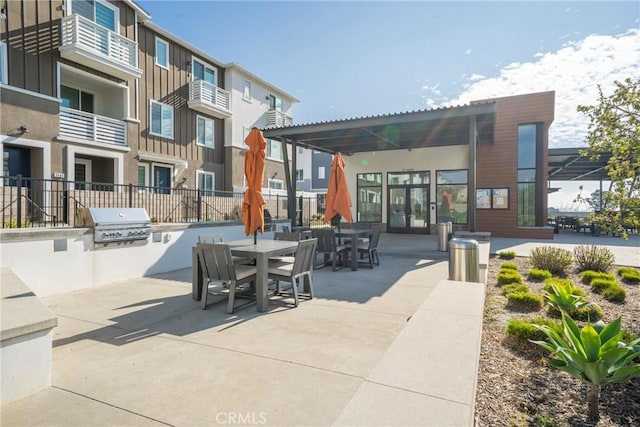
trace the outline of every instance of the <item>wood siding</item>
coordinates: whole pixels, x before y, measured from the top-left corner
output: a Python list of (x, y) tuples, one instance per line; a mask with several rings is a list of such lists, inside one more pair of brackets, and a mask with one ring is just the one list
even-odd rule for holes
[[(175, 181), (196, 189), (196, 171), (201, 170), (215, 173), (215, 185), (218, 190), (225, 189), (224, 163), (225, 159), (224, 141), (225, 135), (225, 125), (224, 120), (198, 112), (188, 107), (189, 85), (191, 78), (191, 62), (194, 54), (186, 48), (140, 24), (139, 29), (139, 66), (144, 71), (140, 80), (139, 99), (139, 131), (137, 139), (129, 144), (133, 151), (150, 153), (187, 161), (188, 167)], [(150, 133), (151, 125), (150, 99), (172, 106), (174, 110), (174, 135), (173, 139), (156, 136)], [(214, 149), (201, 146), (196, 143), (197, 131), (197, 115), (215, 120)], [(156, 35), (169, 44), (169, 64), (168, 69), (155, 65), (155, 45)], [(224, 80), (224, 70), (215, 66), (218, 74), (218, 82), (221, 87)], [(196, 56), (203, 63), (209, 62)]]
[[(476, 209), (476, 228), (480, 231), (489, 231), (497, 237), (552, 238), (552, 228), (517, 227), (517, 151), (518, 125), (525, 124), (542, 123), (542, 159), (538, 159), (543, 166), (542, 176), (547, 177), (548, 131), (554, 117), (554, 92), (539, 93), (495, 99), (496, 109), (494, 136), (493, 142), (482, 142), (478, 145), (477, 156), (477, 188), (509, 188), (509, 210), (491, 209)], [(544, 214), (541, 222), (546, 224), (547, 198), (546, 193), (540, 195)], [(541, 187), (546, 189), (546, 180)]]

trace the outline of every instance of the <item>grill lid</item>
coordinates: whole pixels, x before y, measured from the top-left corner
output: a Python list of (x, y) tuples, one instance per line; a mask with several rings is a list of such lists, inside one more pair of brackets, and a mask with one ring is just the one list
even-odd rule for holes
[(147, 225), (151, 222), (145, 208), (81, 208), (78, 212), (76, 225), (82, 227), (95, 227), (119, 225), (124, 226), (136, 224)]

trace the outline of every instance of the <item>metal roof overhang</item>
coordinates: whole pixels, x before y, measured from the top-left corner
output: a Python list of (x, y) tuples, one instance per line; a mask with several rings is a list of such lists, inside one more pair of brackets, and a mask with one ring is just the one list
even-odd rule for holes
[(348, 155), (353, 153), (402, 149), (469, 144), (471, 124), (470, 118), (474, 117), (480, 142), (493, 140), (495, 108), (495, 103), (478, 103), (469, 105), (361, 118), (340, 120), (283, 127), (262, 129), (264, 137), (276, 139), (322, 152), (331, 153), (341, 152)]
[(600, 155), (599, 159), (594, 160), (589, 157), (584, 157), (579, 154), (585, 148), (559, 148), (557, 149), (548, 149), (548, 181), (593, 181), (608, 180), (606, 166), (611, 156), (611, 153), (604, 153)]

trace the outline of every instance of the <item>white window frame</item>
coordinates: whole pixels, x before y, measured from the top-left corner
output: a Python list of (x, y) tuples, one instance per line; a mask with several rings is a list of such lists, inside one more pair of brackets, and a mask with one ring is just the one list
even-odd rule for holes
[(244, 100), (251, 103), (252, 101), (252, 88), (251, 81), (245, 79), (243, 83), (243, 100)]
[[(197, 115), (196, 118), (196, 144), (204, 147), (214, 149), (215, 147), (215, 121), (208, 117)], [(206, 141), (200, 141), (199, 138), (200, 134), (199, 129), (199, 123), (200, 119), (206, 122), (211, 122), (212, 126), (211, 145), (206, 144)], [(206, 131), (206, 125), (205, 128)], [(206, 139), (206, 134), (205, 137)]]
[[(281, 162), (283, 162), (282, 146), (283, 146), (281, 141), (274, 140), (270, 139), (266, 139), (267, 146), (266, 153), (266, 158), (270, 160)], [(280, 148), (279, 153), (280, 157), (273, 157), (270, 155), (273, 151), (273, 147), (272, 144), (273, 142), (278, 143), (280, 144)]]
[[(285, 189), (284, 185), (284, 181), (279, 179), (268, 179), (268, 188), (270, 189), (279, 190), (283, 190)], [(273, 186), (273, 184), (278, 184), (279, 186), (279, 188)]]
[[(169, 43), (166, 41), (156, 36), (155, 39), (155, 64), (160, 67), (166, 69), (168, 69), (169, 61)], [(166, 59), (165, 57), (166, 64), (159, 62), (158, 51), (157, 47), (159, 42), (161, 44), (165, 45), (166, 51)]]
[[(149, 163), (141, 162), (138, 163), (138, 168), (142, 167), (144, 170), (144, 181), (141, 185), (139, 181), (137, 186), (150, 187), (150, 167)], [(142, 189), (138, 188), (140, 192), (143, 192), (147, 190), (146, 188)]]
[(296, 172), (296, 182), (297, 180), (299, 182), (304, 181), (304, 169), (297, 169)]
[[(283, 99), (271, 93), (269, 93), (268, 98), (268, 109), (270, 110), (274, 110), (280, 112), (284, 112)], [(272, 108), (271, 103), (271, 102), (273, 98), (274, 104)], [(278, 105), (279, 103), (279, 107), (278, 109)]]
[[(90, 159), (80, 158), (75, 158), (74, 163), (74, 169), (76, 164), (80, 164), (84, 165), (85, 169), (85, 179), (83, 182), (87, 183), (88, 182), (92, 182), (92, 162)], [(74, 174), (74, 181), (76, 181), (78, 177), (75, 177), (75, 172)], [(87, 187), (89, 187), (88, 184)]]
[[(197, 172), (196, 170), (196, 189), (207, 192), (215, 192), (215, 174), (214, 172), (202, 171), (198, 170)], [(212, 187), (211, 189), (201, 188), (200, 185), (200, 178), (204, 176), (211, 176), (212, 180)]]
[[(213, 85), (214, 85), (219, 88), (218, 83), (218, 79), (219, 73), (217, 68), (203, 61), (196, 58), (197, 57), (192, 57), (191, 75), (192, 81), (194, 81), (198, 80), (195, 76), (195, 62), (199, 63), (204, 66), (205, 73), (206, 75), (206, 70), (207, 68), (214, 71), (214, 80)], [(207, 80), (202, 80), (205, 81)]]
[(7, 46), (5, 42), (0, 42), (0, 70), (1, 74), (0, 79), (0, 83), (4, 84), (8, 84), (8, 63)]
[[(169, 139), (174, 139), (175, 124), (174, 121), (174, 108), (171, 106), (155, 100), (150, 100), (149, 111), (149, 134), (155, 136), (161, 137)], [(153, 133), (153, 116), (152, 112), (153, 104), (157, 104), (161, 106), (161, 124), (160, 122), (161, 132), (163, 128), (162, 123), (162, 118), (163, 114), (162, 114), (164, 107), (171, 108), (171, 136), (168, 136), (161, 133)]]
[(325, 179), (326, 174), (324, 166), (319, 166), (318, 169), (318, 179)]

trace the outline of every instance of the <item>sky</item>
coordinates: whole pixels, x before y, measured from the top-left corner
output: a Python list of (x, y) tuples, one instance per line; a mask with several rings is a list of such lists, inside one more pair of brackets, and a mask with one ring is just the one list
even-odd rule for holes
[[(152, 16), (151, 21), (223, 62), (235, 62), (300, 100), (293, 108), (294, 123), (298, 124), (409, 111), (465, 104), (473, 100), (551, 90), (556, 92), (555, 119), (550, 129), (549, 148), (584, 146), (588, 122), (576, 106), (597, 104), (599, 85), (605, 95), (612, 94), (614, 81), (627, 78), (640, 79), (640, 4), (636, 1), (594, 1), (584, 2), (442, 1), (351, 1), (176, 1), (136, 1)], [(566, 211), (585, 208), (573, 202), (581, 184), (588, 195), (600, 185), (596, 182), (576, 183), (552, 182), (561, 191), (549, 195), (549, 205)]]

